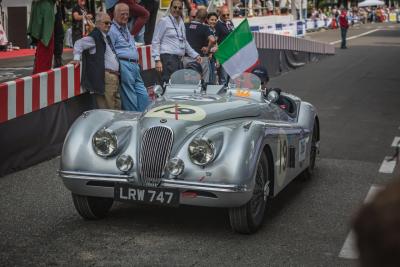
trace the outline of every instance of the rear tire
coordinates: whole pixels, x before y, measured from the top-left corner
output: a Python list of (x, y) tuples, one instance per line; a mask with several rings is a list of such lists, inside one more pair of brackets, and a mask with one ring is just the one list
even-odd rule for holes
[(312, 131), (311, 147), (309, 159), (309, 166), (302, 172), (301, 177), (304, 181), (311, 179), (312, 176), (314, 172), (315, 167), (315, 163), (317, 154), (317, 149), (318, 149), (317, 145), (318, 133), (318, 129), (316, 121), (314, 121), (313, 132)]
[(255, 184), (252, 197), (247, 203), (240, 207), (234, 208), (230, 208), (229, 211), (230, 223), (233, 231), (240, 233), (246, 234), (250, 234), (256, 232), (260, 227), (263, 221), (266, 207), (269, 196), (272, 191), (270, 187), (272, 184), (270, 181), (270, 173), (268, 164), (268, 160), (265, 154), (263, 152), (258, 163), (255, 178)]
[(91, 220), (96, 220), (104, 218), (106, 216), (112, 205), (114, 200), (111, 198), (107, 198), (95, 197), (78, 195), (72, 193), (73, 202), (76, 210), (84, 219)]

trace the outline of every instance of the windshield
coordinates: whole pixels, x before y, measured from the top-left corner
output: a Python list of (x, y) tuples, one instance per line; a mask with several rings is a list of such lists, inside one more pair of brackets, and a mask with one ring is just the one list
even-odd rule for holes
[(199, 85), (201, 81), (201, 77), (199, 73), (193, 70), (189, 69), (182, 69), (175, 72), (171, 75), (170, 81), (171, 85), (184, 84), (195, 85)]
[(232, 80), (232, 78), (229, 83), (230, 88), (242, 89), (253, 90), (259, 90), (261, 85), (261, 81), (258, 76), (254, 75), (255, 74), (244, 72), (246, 73), (243, 73), (238, 77)]

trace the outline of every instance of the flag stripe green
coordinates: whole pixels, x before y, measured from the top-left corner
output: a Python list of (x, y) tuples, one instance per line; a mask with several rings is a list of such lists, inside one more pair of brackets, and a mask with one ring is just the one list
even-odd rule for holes
[(247, 18), (240, 23), (238, 27), (234, 29), (234, 31), (228, 35), (224, 41), (219, 45), (215, 56), (218, 60), (220, 64), (222, 64), (231, 57), (235, 54), (242, 48), (252, 41), (253, 37), (247, 20)]

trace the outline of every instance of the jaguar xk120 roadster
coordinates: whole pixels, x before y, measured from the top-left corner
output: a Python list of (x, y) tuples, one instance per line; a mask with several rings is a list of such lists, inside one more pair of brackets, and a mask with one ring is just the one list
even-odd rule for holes
[(170, 206), (187, 205), (228, 208), (231, 226), (234, 231), (242, 233), (253, 233), (261, 226), (267, 203), (297, 176), (309, 177), (313, 171), (319, 144), (319, 120), (314, 106), (294, 96), (273, 90), (267, 92), (261, 89), (259, 77), (246, 73), (235, 79), (230, 86), (203, 85), (197, 72), (190, 70), (180, 70), (172, 75), (170, 82), (164, 91), (159, 85), (155, 87), (156, 98), (144, 113), (107, 110), (94, 110), (83, 113), (70, 128), (63, 147), (59, 174), (67, 188), (71, 191), (75, 208), (81, 216), (87, 219), (99, 219), (105, 216), (115, 201), (165, 205)]

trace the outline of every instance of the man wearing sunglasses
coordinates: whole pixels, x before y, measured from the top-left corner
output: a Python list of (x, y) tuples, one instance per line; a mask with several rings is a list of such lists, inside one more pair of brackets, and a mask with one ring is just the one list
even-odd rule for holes
[(107, 39), (107, 33), (109, 32), (111, 24), (110, 16), (105, 13), (99, 12), (96, 17), (96, 27), (88, 36), (76, 41), (74, 45), (74, 60), (70, 62), (79, 67), (81, 57), (83, 54), (82, 73), (81, 85), (84, 89), (94, 94), (97, 105), (98, 108), (107, 109), (121, 109), (119, 90), (119, 63), (113, 47), (109, 39)]
[[(220, 15), (219, 19), (216, 24), (215, 28), (217, 39), (219, 44), (233, 31), (234, 27), (233, 23), (230, 19), (230, 17), (229, 8), (226, 6), (222, 6), (220, 10)], [(219, 73), (219, 84), (222, 84), (227, 85), (229, 81), (229, 77), (228, 75), (222, 66), (220, 66)]]
[(199, 54), (195, 51), (192, 48), (189, 44), (186, 37), (186, 32), (182, 16), (183, 4), (181, 0), (172, 0), (170, 7), (170, 15), (161, 18), (157, 25), (153, 36), (152, 45), (152, 56), (156, 63), (156, 70), (162, 73), (162, 83), (168, 83), (171, 75), (175, 71), (183, 68), (183, 64), (182, 62), (183, 56), (187, 55), (201, 64), (202, 60)]

